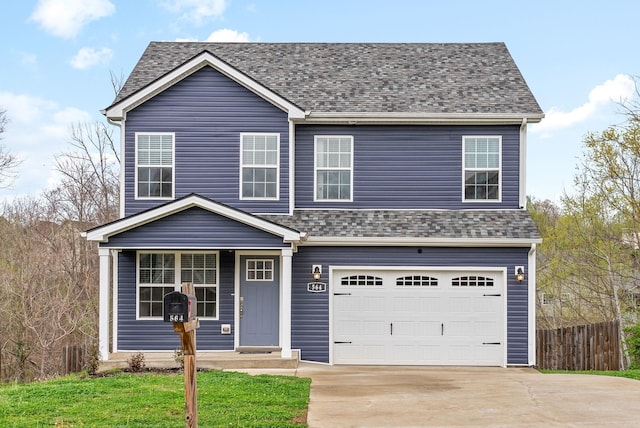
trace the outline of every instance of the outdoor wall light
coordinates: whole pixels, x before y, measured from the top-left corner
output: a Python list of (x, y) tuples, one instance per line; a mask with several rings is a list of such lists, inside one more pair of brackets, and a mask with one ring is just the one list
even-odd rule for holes
[(319, 281), (321, 277), (321, 265), (313, 265), (312, 268), (312, 272), (313, 280), (315, 281)]
[(516, 266), (515, 269), (515, 275), (516, 279), (520, 284), (524, 279), (525, 278), (524, 271), (524, 267), (522, 266)]

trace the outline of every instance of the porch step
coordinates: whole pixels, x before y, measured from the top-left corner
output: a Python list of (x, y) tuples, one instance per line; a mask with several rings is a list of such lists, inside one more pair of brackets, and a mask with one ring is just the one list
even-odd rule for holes
[[(196, 352), (196, 362), (197, 368), (206, 369), (294, 369), (298, 367), (299, 356), (297, 351), (292, 351), (292, 358), (282, 358), (279, 350), (249, 352), (245, 350), (241, 352)], [(146, 367), (162, 369), (179, 368), (180, 364), (176, 361), (173, 353), (153, 352), (144, 353)], [(110, 355), (109, 360), (100, 362), (99, 373), (115, 369), (125, 369), (129, 367), (128, 361), (133, 353), (116, 353)]]

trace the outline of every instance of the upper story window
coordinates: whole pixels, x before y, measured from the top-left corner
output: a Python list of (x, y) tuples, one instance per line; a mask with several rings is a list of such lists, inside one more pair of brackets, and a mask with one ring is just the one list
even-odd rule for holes
[(464, 201), (501, 201), (501, 136), (465, 136), (463, 139), (463, 159)]
[(136, 133), (136, 198), (171, 199), (174, 195), (174, 133)]
[(353, 187), (353, 136), (315, 136), (315, 157), (314, 161), (315, 175), (315, 201), (340, 201), (347, 202), (352, 201)]
[(241, 140), (241, 199), (277, 199), (279, 187), (279, 134), (254, 134), (242, 133)]

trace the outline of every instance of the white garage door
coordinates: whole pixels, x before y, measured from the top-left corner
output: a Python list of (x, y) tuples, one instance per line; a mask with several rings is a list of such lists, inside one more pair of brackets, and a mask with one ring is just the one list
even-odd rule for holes
[(504, 308), (505, 304), (503, 271), (373, 270), (334, 270), (332, 278), (332, 321), (333, 363), (340, 364), (421, 365), (460, 365), (505, 366)]

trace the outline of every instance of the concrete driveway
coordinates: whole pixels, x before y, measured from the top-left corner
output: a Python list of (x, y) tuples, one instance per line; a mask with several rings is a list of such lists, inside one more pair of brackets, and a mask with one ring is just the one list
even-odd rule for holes
[(308, 421), (309, 427), (467, 427), (471, 426), (494, 427), (627, 427), (640, 426), (640, 381), (602, 376), (574, 375), (546, 375), (527, 368), (392, 367), (388, 366), (325, 366), (302, 363), (298, 368), (296, 376), (312, 378)]

